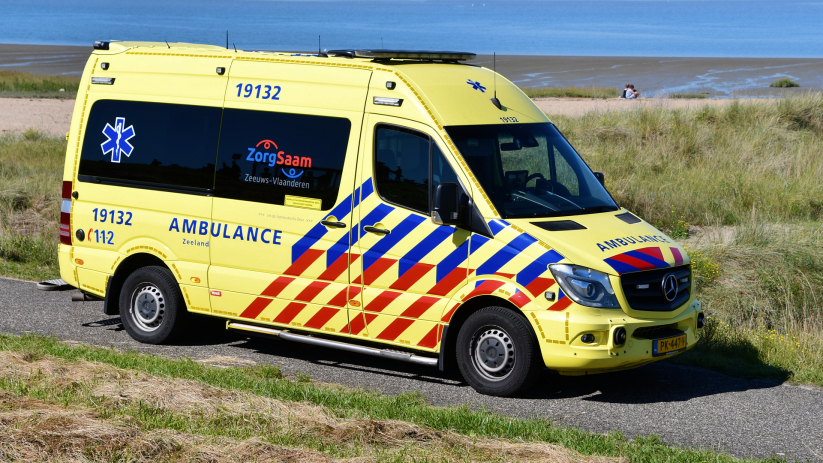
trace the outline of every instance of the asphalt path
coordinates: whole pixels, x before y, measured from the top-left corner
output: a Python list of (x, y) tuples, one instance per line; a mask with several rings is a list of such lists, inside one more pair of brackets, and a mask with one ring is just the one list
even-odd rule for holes
[(544, 417), (564, 426), (572, 426), (599, 432), (619, 430), (628, 436), (656, 434), (671, 445), (718, 450), (742, 457), (784, 456), (789, 460), (823, 462), (823, 391), (767, 381), (734, 378), (703, 369), (678, 365), (664, 361), (629, 371), (583, 377), (564, 377), (545, 371), (533, 390), (520, 398), (496, 398), (478, 394), (465, 383), (433, 368), (277, 340), (260, 339), (224, 330), (220, 323), (198, 322), (182, 342), (169, 346), (140, 345), (127, 335), (118, 317), (102, 315), (102, 302), (71, 302), (71, 292), (39, 292), (31, 282), (0, 278), (0, 332), (8, 334), (38, 333), (66, 340), (108, 347), (128, 348), (169, 357), (187, 357), (224, 364), (267, 363), (278, 366), (286, 375), (299, 371), (310, 376), (314, 381), (380, 390), (387, 395), (419, 390), (433, 405), (467, 405), (517, 417)]

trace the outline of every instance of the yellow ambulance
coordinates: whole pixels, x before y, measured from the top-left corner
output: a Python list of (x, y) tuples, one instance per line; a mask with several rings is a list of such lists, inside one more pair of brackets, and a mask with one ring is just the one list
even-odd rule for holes
[(119, 315), (130, 336), (143, 343), (166, 343), (185, 330), (188, 313), (222, 317), (230, 329), (460, 371), (471, 387), (484, 394), (512, 396), (530, 385), (545, 366), (568, 376), (633, 368), (691, 349), (703, 324), (703, 313), (695, 297), (689, 257), (676, 242), (616, 203), (604, 187), (604, 176), (590, 169), (548, 118), (510, 81), (486, 68), (466, 64), (472, 53), (377, 50), (342, 50), (313, 54), (238, 51), (209, 45), (98, 41), (84, 71), (72, 119), (64, 171), (59, 258), (62, 279), (88, 296), (104, 299), (105, 314)]

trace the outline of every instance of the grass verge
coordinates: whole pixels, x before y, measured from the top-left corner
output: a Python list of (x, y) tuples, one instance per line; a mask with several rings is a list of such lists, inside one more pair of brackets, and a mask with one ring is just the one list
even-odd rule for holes
[(579, 87), (575, 86), (559, 87), (547, 87), (527, 88), (520, 88), (524, 93), (531, 98), (562, 97), (599, 98), (615, 98), (621, 93), (616, 88), (608, 87)]
[(80, 80), (80, 76), (60, 75), (52, 76), (12, 71), (0, 71), (0, 97), (68, 98), (76, 98)]
[[(627, 439), (619, 433), (597, 434), (576, 429), (557, 427), (544, 419), (517, 419), (462, 407), (432, 407), (417, 393), (391, 397), (364, 390), (354, 390), (283, 378), (278, 369), (261, 365), (239, 368), (217, 368), (186, 359), (178, 360), (82, 345), (72, 346), (47, 337), (0, 335), (0, 390), (7, 395), (0, 410), (6, 414), (18, 408), (17, 403), (57, 406), (70, 411), (82, 411), (107, 425), (117, 425), (119, 433), (129, 435), (138, 445), (152, 436), (173, 435), (158, 458), (175, 459), (175, 452), (191, 451), (189, 442), (200, 440), (222, 441), (237, 446), (239, 441), (251, 440), (291, 451), (301, 450), (337, 458), (367, 457), (379, 461), (561, 461), (576, 460), (603, 461), (621, 458), (636, 462), (728, 462), (740, 460), (714, 451), (668, 447), (655, 436)], [(135, 448), (112, 445), (90, 459), (107, 460), (115, 452), (135, 452)]]

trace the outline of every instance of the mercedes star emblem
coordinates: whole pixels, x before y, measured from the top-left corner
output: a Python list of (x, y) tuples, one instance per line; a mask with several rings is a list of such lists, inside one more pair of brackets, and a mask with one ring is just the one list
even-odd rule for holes
[(677, 296), (679, 288), (677, 279), (674, 274), (670, 273), (663, 277), (662, 282), (662, 290), (663, 294), (667, 301), (671, 302), (674, 301)]

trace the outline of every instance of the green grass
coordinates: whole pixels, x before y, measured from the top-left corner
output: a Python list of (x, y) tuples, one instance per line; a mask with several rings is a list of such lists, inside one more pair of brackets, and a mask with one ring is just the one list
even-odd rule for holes
[(74, 75), (64, 75), (52, 76), (10, 71), (0, 71), (0, 97), (26, 97), (49, 98), (75, 98), (79, 87), (80, 76)]
[(669, 95), (669, 98), (678, 99), (704, 99), (708, 98), (708, 93), (674, 93)]
[[(710, 450), (699, 450), (666, 446), (657, 436), (639, 437), (629, 440), (619, 433), (599, 434), (576, 429), (554, 426), (548, 419), (516, 419), (481, 410), (473, 410), (468, 407), (436, 407), (428, 405), (419, 393), (408, 393), (397, 396), (388, 396), (368, 391), (325, 386), (305, 381), (290, 381), (270, 372), (270, 367), (219, 368), (209, 366), (186, 359), (171, 359), (129, 351), (125, 352), (82, 345), (72, 347), (55, 339), (31, 335), (20, 337), (0, 335), (0, 350), (26, 353), (33, 360), (47, 355), (74, 362), (83, 360), (111, 365), (117, 368), (163, 377), (186, 379), (212, 386), (290, 402), (301, 402), (322, 406), (337, 419), (398, 420), (436, 430), (453, 432), (477, 437), (558, 444), (582, 454), (621, 457), (633, 462), (712, 462), (741, 461), (730, 456)], [(150, 405), (139, 405), (109, 412), (113, 414), (129, 415), (140, 420), (143, 426), (181, 430), (229, 434), (233, 437), (248, 437), (255, 432), (255, 417), (244, 417), (245, 422), (225, 422), (210, 420), (206, 417), (190, 417), (170, 415), (153, 410)], [(84, 399), (70, 396), (71, 388), (41, 388), (34, 390), (22, 383), (7, 380), (0, 383), (0, 388), (42, 399), (62, 400), (67, 406)], [(323, 444), (309, 439), (304, 443), (311, 448)], [(333, 453), (341, 451), (330, 446)], [(775, 458), (769, 461), (783, 461)]]
[(65, 140), (45, 136), (38, 132), (30, 130), (24, 133), (0, 136), (0, 274), (25, 279), (39, 280), (58, 277), (57, 250), (62, 170), (66, 147)]
[(635, 111), (615, 112), (594, 112), (578, 117), (554, 116), (553, 120), (594, 170), (604, 172), (607, 186), (617, 202), (655, 225), (672, 230), (680, 220), (693, 225), (735, 225), (745, 222), (755, 210), (760, 220), (775, 223), (823, 219), (823, 183), (819, 180), (823, 167), (823, 96), (819, 93), (798, 98), (784, 98), (777, 102), (734, 102), (723, 107), (705, 106), (697, 109), (639, 108)]
[(784, 88), (788, 88), (799, 87), (801, 86), (797, 83), (788, 78), (784, 78), (773, 82), (770, 85), (770, 87)]
[(581, 87), (577, 86), (557, 87), (547, 87), (527, 88), (520, 88), (524, 93), (531, 98), (560, 97), (602, 98), (614, 98), (620, 95), (620, 90), (610, 87)]

